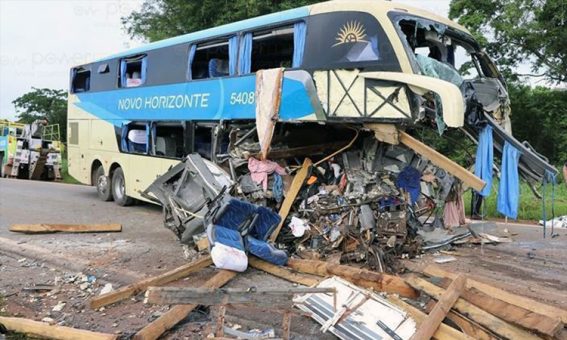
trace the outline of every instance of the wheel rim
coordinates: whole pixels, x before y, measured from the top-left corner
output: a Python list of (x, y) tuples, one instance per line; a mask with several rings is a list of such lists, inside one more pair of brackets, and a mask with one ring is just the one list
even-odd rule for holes
[(124, 195), (125, 189), (124, 180), (120, 175), (116, 180), (116, 184), (114, 189), (115, 193), (119, 199), (123, 199), (121, 198), (125, 196)]
[(104, 176), (99, 176), (97, 180), (97, 187), (98, 191), (102, 193), (106, 193), (108, 186), (108, 179), (107, 177), (103, 175)]

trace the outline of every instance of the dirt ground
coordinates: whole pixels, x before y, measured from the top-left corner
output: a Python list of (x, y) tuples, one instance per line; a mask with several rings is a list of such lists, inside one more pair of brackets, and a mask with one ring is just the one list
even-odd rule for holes
[[(99, 201), (93, 188), (83, 186), (0, 179), (0, 297), (0, 313), (40, 320), (48, 318), (59, 324), (96, 331), (131, 335), (167, 311), (170, 307), (145, 304), (143, 295), (94, 311), (87, 307), (88, 298), (99, 294), (107, 282), (115, 288), (172, 269), (190, 261), (197, 254), (184, 251), (171, 232), (163, 228), (160, 207), (143, 204), (127, 208), (119, 207), (112, 203)], [(497, 233), (512, 235), (514, 242), (480, 246), (463, 245), (453, 249), (456, 261), (440, 265), (448, 271), (463, 272), (480, 281), (563, 308), (567, 310), (567, 230), (557, 230), (557, 237), (543, 239), (541, 228), (535, 226), (498, 224)], [(122, 223), (123, 231), (119, 233), (23, 235), (9, 232), (8, 227), (14, 223), (111, 223)], [(281, 315), (276, 312), (232, 309), (228, 311), (227, 324), (242, 330), (273, 328), (280, 334)], [(188, 319), (168, 333), (166, 338), (173, 339), (203, 338), (211, 332), (209, 312), (202, 308), (193, 312)], [(293, 286), (290, 283), (254, 269), (250, 269), (233, 280), (226, 286), (244, 288), (255, 286), (260, 288)], [(317, 323), (306, 317), (296, 315), (292, 322), (292, 332), (295, 339), (316, 339), (335, 338), (330, 334), (321, 334)], [(178, 286), (198, 286), (213, 275), (215, 270), (211, 267), (172, 284)], [(413, 265), (424, 266), (433, 262), (436, 256), (432, 253), (410, 261)], [(36, 285), (45, 285), (43, 292), (29, 289)]]

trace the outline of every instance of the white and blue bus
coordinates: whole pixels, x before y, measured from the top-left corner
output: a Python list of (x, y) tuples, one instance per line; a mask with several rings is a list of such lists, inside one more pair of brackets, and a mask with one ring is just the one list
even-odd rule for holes
[[(330, 1), (237, 22), (152, 43), (72, 68), (68, 105), (68, 143), (69, 173), (83, 183), (95, 185), (101, 199), (127, 205), (135, 199), (145, 199), (141, 194), (156, 178), (185, 156), (196, 152), (215, 163), (221, 155), (229, 154), (234, 143), (251, 134), (256, 118), (256, 71), (277, 68), (283, 70), (277, 121), (279, 133), (285, 130), (298, 148), (298, 138), (312, 144), (348, 139), (349, 130), (342, 129), (345, 123), (362, 127), (370, 123), (385, 123), (408, 126), (424, 123), (433, 125), (441, 131), (445, 128), (462, 128), (472, 137), (479, 135), (474, 123), (486, 119), (497, 128), (496, 144), (511, 140), (521, 147), (511, 136), (506, 86), (497, 69), (465, 28), (443, 17), (393, 2), (374, 0), (370, 1)], [(539, 181), (550, 166), (528, 151), (523, 154), (520, 168), (524, 177)]]

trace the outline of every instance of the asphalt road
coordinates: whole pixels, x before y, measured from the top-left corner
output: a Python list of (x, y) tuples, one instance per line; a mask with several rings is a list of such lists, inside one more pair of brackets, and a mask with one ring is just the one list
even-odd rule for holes
[[(65, 324), (80, 328), (112, 333), (117, 332), (128, 334), (139, 329), (155, 318), (155, 313), (164, 312), (163, 308), (142, 304), (143, 296), (114, 305), (103, 312), (88, 309), (83, 291), (68, 284), (57, 297), (40, 299), (20, 293), (22, 288), (35, 284), (53, 283), (56, 276), (63, 277), (71, 273), (79, 272), (94, 275), (97, 279), (96, 295), (105, 282), (111, 282), (116, 287), (170, 270), (188, 262), (184, 250), (173, 233), (163, 227), (161, 207), (143, 203), (129, 207), (121, 207), (111, 202), (100, 202), (93, 187), (56, 183), (7, 179), (0, 179), (0, 295), (11, 295), (7, 300), (7, 313), (39, 320), (45, 316), (65, 320)], [(91, 234), (52, 234), (30, 235), (9, 232), (9, 225), (19, 223), (60, 223), (83, 224), (122, 223), (122, 232)], [(275, 327), (278, 332), (281, 315), (273, 312), (249, 311), (245, 312), (228, 310), (227, 320), (251, 328)], [(244, 288), (255, 286), (260, 288), (291, 287), (291, 283), (259, 271), (251, 269), (230, 281), (227, 287)], [(334, 339), (330, 333), (322, 334), (318, 331), (320, 325), (308, 318), (294, 316), (292, 330), (297, 339)], [(214, 274), (212, 266), (179, 281), (173, 285), (199, 286)], [(186, 324), (175, 329), (170, 335), (172, 339), (203, 337), (208, 333), (192, 329), (192, 324)], [(58, 314), (51, 311), (58, 300), (74, 305)]]

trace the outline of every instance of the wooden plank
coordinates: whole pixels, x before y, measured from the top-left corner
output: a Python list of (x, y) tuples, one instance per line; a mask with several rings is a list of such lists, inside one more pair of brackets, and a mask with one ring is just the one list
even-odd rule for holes
[(251, 267), (258, 269), (291, 282), (300, 284), (309, 287), (317, 285), (321, 280), (317, 278), (304, 275), (293, 271), (288, 268), (275, 265), (262, 260), (255, 257), (250, 256), (248, 260)]
[[(508, 303), (534, 312), (543, 315), (547, 316), (553, 319), (558, 318), (565, 324), (567, 324), (567, 311), (559, 308), (542, 303), (526, 297), (517, 295), (498, 288), (469, 278), (466, 283), (467, 288), (475, 288), (487, 295)], [(423, 273), (429, 276), (442, 277), (453, 279), (457, 276), (457, 274), (446, 271), (435, 265), (428, 265), (423, 271)]]
[(236, 304), (252, 304), (258, 306), (270, 307), (283, 309), (292, 307), (292, 301), (295, 295), (301, 295), (311, 293), (337, 294), (335, 288), (298, 288), (276, 289), (226, 289), (199, 287), (200, 288), (170, 287), (150, 287), (147, 294), (148, 302), (158, 304), (193, 304), (209, 306), (215, 305)]
[(486, 184), (485, 182), (466, 169), (437, 151), (421, 142), (403, 131), (399, 131), (400, 142), (427, 159), (437, 166), (443, 169), (452, 175), (458, 178), (466, 184), (476, 190), (481, 191)]
[[(497, 340), (498, 338), (489, 331), (482, 326), (472, 321), (454, 310), (450, 310), (447, 315), (447, 319), (453, 322), (460, 328), (462, 332), (470, 336), (475, 339), (480, 340)], [(433, 309), (435, 305), (435, 300), (430, 300), (425, 307), (425, 311), (429, 313)]]
[(281, 218), (281, 221), (277, 227), (273, 232), (269, 239), (269, 240), (274, 243), (285, 221), (298, 194), (302, 187), (304, 182), (308, 175), (312, 162), (309, 158), (305, 158), (303, 164), (301, 168), (295, 176), (282, 204), (280, 208), (279, 214)]
[(341, 277), (359, 286), (366, 288), (371, 288), (379, 292), (395, 293), (404, 297), (413, 298), (418, 297), (418, 292), (409, 285), (400, 277), (362, 269), (345, 265), (339, 265), (321, 261), (313, 260), (289, 259), (287, 266), (292, 269), (304, 273), (322, 276), (326, 276), (333, 275)]
[(11, 317), (0, 317), (0, 324), (10, 331), (21, 333), (41, 338), (68, 340), (74, 340), (78, 339), (87, 340), (113, 340), (118, 338), (118, 335), (101, 333), (67, 327), (63, 326), (53, 325), (28, 319)]
[(399, 135), (398, 130), (395, 124), (385, 124), (373, 123), (364, 124), (364, 127), (369, 129), (373, 131), (376, 139), (379, 141), (388, 143), (394, 145), (399, 145)]
[[(539, 337), (516, 326), (508, 323), (472, 304), (461, 298), (454, 304), (454, 309), (465, 315), (472, 320), (482, 325), (496, 334), (509, 339), (539, 339)], [(423, 279), (415, 277), (411, 277), (406, 280), (411, 286), (424, 292), (437, 300), (441, 298), (444, 293), (444, 289), (437, 286)]]
[(50, 233), (62, 232), (71, 233), (90, 233), (113, 232), (122, 232), (122, 224), (12, 224), (9, 230), (13, 232), (20, 232), (29, 234)]
[[(476, 339), (469, 336), (445, 324), (441, 324), (438, 328), (433, 336), (434, 339), (441, 340), (452, 340), (456, 339), (471, 340)], [(419, 326), (425, 319), (427, 315), (420, 310), (407, 303), (400, 298), (390, 294), (387, 298), (389, 301), (398, 306), (408, 313), (416, 322)]]
[(93, 310), (128, 298), (144, 291), (151, 286), (159, 286), (183, 278), (190, 274), (198, 271), (212, 264), (211, 256), (204, 256), (192, 262), (157, 276), (149, 278), (143, 280), (120, 288), (116, 290), (99, 296), (93, 297), (90, 301), (90, 306)]
[[(564, 326), (560, 319), (554, 319), (511, 304), (490, 296), (473, 287), (464, 292), (461, 296), (467, 301), (500, 318), (504, 320), (546, 336), (551, 337), (557, 336)], [(445, 287), (446, 283), (441, 285)]]
[(455, 303), (464, 289), (466, 281), (466, 277), (463, 275), (459, 275), (450, 285), (443, 295), (441, 297), (431, 312), (425, 319), (412, 337), (411, 340), (431, 339), (451, 308)]
[[(163, 315), (151, 323), (146, 326), (133, 336), (132, 340), (155, 340), (168, 330), (187, 317), (191, 311), (197, 307), (197, 305), (176, 305)], [(226, 270), (221, 270), (205, 283), (201, 287), (212, 288), (216, 288), (221, 287), (231, 280), (238, 273)]]

